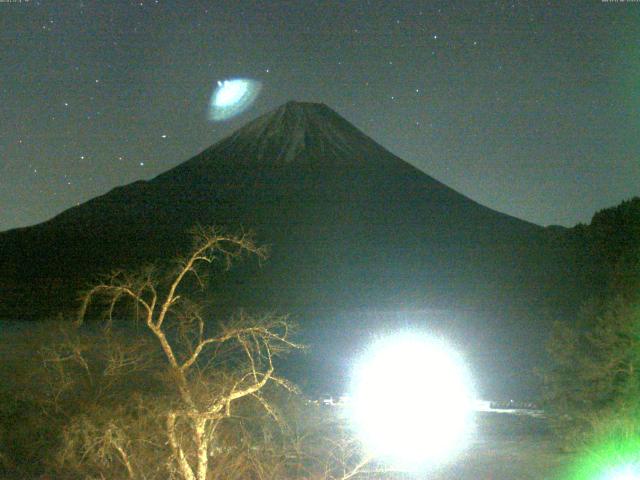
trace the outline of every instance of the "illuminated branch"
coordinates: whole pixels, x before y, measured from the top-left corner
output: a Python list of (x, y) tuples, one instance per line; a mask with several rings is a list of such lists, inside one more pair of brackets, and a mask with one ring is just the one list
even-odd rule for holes
[[(169, 366), (179, 400), (166, 411), (166, 433), (176, 471), (184, 480), (206, 480), (208, 473), (208, 451), (214, 432), (222, 419), (230, 417), (233, 403), (245, 397), (255, 399), (273, 418), (277, 418), (274, 410), (259, 392), (271, 381), (292, 390), (290, 383), (274, 376), (273, 355), (283, 351), (301, 347), (289, 340), (289, 325), (286, 319), (269, 316), (253, 319), (241, 314), (239, 318), (222, 328), (217, 336), (205, 337), (205, 322), (197, 306), (184, 297), (184, 285), (187, 274), (192, 274), (200, 287), (204, 287), (204, 278), (197, 269), (221, 259), (227, 269), (233, 260), (248, 252), (261, 259), (265, 259), (265, 249), (256, 246), (249, 234), (234, 236), (222, 235), (211, 229), (201, 229), (197, 231), (195, 246), (190, 255), (165, 277), (156, 277), (148, 270), (136, 276), (117, 272), (84, 294), (78, 316), (78, 325), (82, 324), (93, 300), (99, 298), (106, 300), (105, 316), (111, 322), (119, 302), (128, 300), (141, 311), (144, 322), (157, 341)], [(237, 352), (241, 352), (244, 364), (235, 366), (229, 378), (230, 386), (209, 397), (200, 390), (201, 366), (197, 364), (209, 346), (213, 355), (207, 355), (208, 369), (222, 373), (225, 379), (227, 363)], [(119, 444), (116, 449), (130, 476), (132, 471), (128, 455), (123, 446)], [(127, 366), (125, 352), (116, 352), (108, 365)], [(169, 321), (179, 328), (179, 336), (168, 335), (166, 327)]]

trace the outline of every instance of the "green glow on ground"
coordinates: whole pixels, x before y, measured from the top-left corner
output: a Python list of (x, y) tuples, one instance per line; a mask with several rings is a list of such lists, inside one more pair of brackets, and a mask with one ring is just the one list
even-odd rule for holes
[(570, 469), (568, 475), (561, 478), (568, 480), (640, 480), (640, 435), (633, 438), (624, 438), (611, 440), (589, 450), (586, 454), (582, 455)]

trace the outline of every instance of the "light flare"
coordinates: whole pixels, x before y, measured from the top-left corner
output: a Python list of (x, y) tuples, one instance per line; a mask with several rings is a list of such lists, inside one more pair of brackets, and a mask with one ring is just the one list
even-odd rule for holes
[(410, 471), (440, 464), (451, 458), (465, 446), (473, 425), (472, 412), (473, 400), (468, 373), (460, 356), (440, 341), (413, 333), (404, 333), (374, 343), (354, 369), (350, 418), (359, 437), (371, 454), (397, 468)]
[(612, 469), (606, 472), (602, 480), (640, 480), (640, 466), (637, 464), (625, 464)]

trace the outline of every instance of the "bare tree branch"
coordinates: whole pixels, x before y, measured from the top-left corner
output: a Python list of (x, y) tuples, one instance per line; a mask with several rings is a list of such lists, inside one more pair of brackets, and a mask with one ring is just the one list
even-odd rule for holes
[[(192, 275), (198, 287), (204, 288), (205, 277), (200, 269), (220, 260), (225, 268), (229, 268), (232, 262), (244, 254), (252, 254), (262, 261), (266, 256), (265, 249), (256, 245), (250, 234), (226, 235), (209, 228), (200, 228), (196, 230), (194, 246), (190, 254), (165, 276), (157, 276), (152, 268), (137, 274), (115, 272), (83, 294), (76, 325), (82, 325), (93, 299), (105, 300), (107, 322), (111, 323), (121, 302), (130, 301), (136, 309), (136, 318), (141, 317), (163, 352), (177, 396), (172, 407), (165, 412), (165, 426), (167, 442), (170, 448), (177, 475), (184, 480), (206, 480), (209, 476), (209, 449), (220, 422), (231, 417), (233, 404), (244, 398), (251, 398), (257, 401), (272, 418), (277, 419), (277, 414), (260, 391), (271, 381), (292, 391), (292, 385), (274, 375), (273, 356), (289, 350), (302, 347), (290, 340), (289, 322), (285, 317), (265, 316), (255, 319), (242, 312), (240, 316), (221, 326), (217, 335), (205, 336), (205, 320), (198, 305), (189, 301), (185, 281), (188, 275)], [(115, 348), (107, 359), (106, 375), (121, 368), (136, 368), (139, 364), (132, 352)], [(134, 468), (124, 443), (112, 443), (131, 479), (134, 474)], [(167, 326), (178, 327), (178, 336), (168, 332)]]

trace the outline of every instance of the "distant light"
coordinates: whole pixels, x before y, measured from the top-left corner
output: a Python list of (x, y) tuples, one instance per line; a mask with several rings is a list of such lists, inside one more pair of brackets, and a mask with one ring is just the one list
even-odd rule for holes
[(208, 118), (212, 121), (223, 121), (231, 118), (245, 111), (256, 99), (261, 89), (261, 83), (255, 80), (247, 79), (232, 79), (230, 80), (218, 81), (210, 100)]
[(461, 358), (441, 341), (414, 333), (403, 333), (374, 343), (355, 367), (351, 393), (352, 399), (349, 415), (356, 432), (370, 454), (396, 468), (408, 471), (416, 471), (443, 463), (465, 447), (472, 429), (472, 413), (473, 403), (469, 377)]

